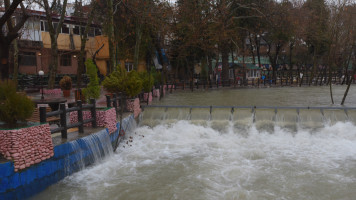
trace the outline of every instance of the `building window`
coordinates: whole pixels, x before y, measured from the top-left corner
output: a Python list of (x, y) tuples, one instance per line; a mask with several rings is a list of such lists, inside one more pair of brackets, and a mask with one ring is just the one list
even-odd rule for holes
[(71, 66), (71, 54), (67, 54), (69, 53), (65, 54), (62, 54), (60, 57), (60, 65), (63, 66)]
[[(27, 20), (24, 25), (23, 28), (27, 30), (33, 29), (33, 21), (31, 20)], [(16, 24), (15, 21), (14, 23)]]
[(79, 26), (74, 26), (73, 30), (73, 34), (78, 35), (80, 35), (80, 30)]
[(64, 24), (63, 23), (61, 32), (64, 33), (69, 34), (69, 27), (68, 26), (70, 25)]
[(48, 32), (49, 30), (47, 21), (41, 21), (41, 31)]
[(95, 28), (95, 36), (103, 35), (102, 34), (101, 29), (97, 28)]
[(125, 68), (127, 71), (128, 72), (132, 71), (134, 68), (134, 64), (129, 62), (125, 62)]
[(19, 65), (28, 66), (36, 66), (37, 64), (36, 53), (34, 52), (20, 52), (19, 55)]
[(95, 29), (91, 27), (88, 32), (88, 36), (90, 37), (94, 37), (95, 35)]

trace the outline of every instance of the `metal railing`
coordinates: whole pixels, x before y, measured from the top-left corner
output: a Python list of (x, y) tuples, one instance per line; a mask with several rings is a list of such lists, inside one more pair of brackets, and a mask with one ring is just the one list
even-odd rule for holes
[[(48, 79), (49, 78), (48, 75), (43, 75), (45, 76), (41, 77), (38, 75), (26, 75), (22, 74), (17, 77), (19, 87), (23, 89), (28, 88), (40, 88), (42, 83), (44, 87), (47, 87)], [(58, 74), (60, 75), (56, 75), (54, 86), (57, 88), (59, 88), (59, 81), (63, 78), (64, 74)], [(85, 86), (89, 83), (89, 80), (86, 74), (83, 74), (82, 77), (82, 85)], [(75, 75), (70, 74), (67, 76), (70, 76), (72, 80), (73, 86), (75, 86), (77, 82), (77, 76)], [(12, 77), (13, 76), (9, 77), (12, 78)]]

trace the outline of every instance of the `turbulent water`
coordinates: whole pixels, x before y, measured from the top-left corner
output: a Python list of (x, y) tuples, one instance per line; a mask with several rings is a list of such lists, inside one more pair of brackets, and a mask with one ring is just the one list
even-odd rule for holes
[[(132, 132), (127, 135), (127, 140), (121, 144), (116, 153), (107, 158), (99, 164), (95, 165), (66, 178), (58, 184), (51, 186), (45, 191), (33, 198), (36, 199), (203, 199), (272, 199), (323, 199), (355, 199), (356, 193), (356, 126), (348, 120), (342, 120), (332, 123), (322, 122), (322, 127), (313, 127), (303, 126), (302, 120), (296, 124), (296, 128), (285, 127), (275, 122), (270, 128), (261, 128), (258, 123), (245, 123), (243, 128), (237, 123), (223, 114), (218, 116), (225, 119), (216, 121), (212, 116), (209, 120), (184, 120), (179, 112), (175, 114), (149, 127), (142, 124)], [(167, 98), (165, 102), (179, 101), (172, 95)], [(196, 119), (206, 115), (195, 114)], [(145, 121), (145, 112), (141, 120)], [(175, 94), (183, 96), (182, 99), (188, 98), (181, 94)], [(180, 104), (186, 104), (183, 100)]]

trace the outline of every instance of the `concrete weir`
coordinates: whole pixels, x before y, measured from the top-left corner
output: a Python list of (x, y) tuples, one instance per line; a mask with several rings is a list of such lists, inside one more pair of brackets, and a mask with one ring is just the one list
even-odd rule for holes
[[(105, 157), (113, 154), (113, 147), (119, 134), (118, 131), (121, 123), (117, 123), (118, 130), (110, 134), (107, 128), (98, 132), (76, 140), (59, 145), (54, 147), (54, 155), (51, 159), (46, 160), (19, 172), (14, 172), (14, 165), (12, 161), (0, 164), (0, 199), (24, 199), (32, 196), (42, 191), (51, 185), (58, 182), (64, 178), (88, 166), (101, 161)], [(130, 116), (122, 120), (122, 129), (130, 129), (135, 120), (132, 114)]]
[(348, 121), (356, 124), (356, 108), (346, 107), (266, 107), (246, 106), (242, 107), (232, 106), (154, 106), (144, 106), (142, 115), (140, 118), (140, 125), (147, 125), (152, 127), (158, 124), (169, 123), (179, 120), (187, 120), (193, 123), (204, 124), (210, 123), (210, 124), (226, 122), (230, 122), (236, 127), (241, 128), (253, 125), (259, 130), (263, 129), (266, 130), (273, 129), (274, 126), (278, 126), (282, 128), (287, 128), (293, 130), (300, 128), (312, 129), (324, 127), (326, 124), (332, 125), (338, 122), (346, 122)]

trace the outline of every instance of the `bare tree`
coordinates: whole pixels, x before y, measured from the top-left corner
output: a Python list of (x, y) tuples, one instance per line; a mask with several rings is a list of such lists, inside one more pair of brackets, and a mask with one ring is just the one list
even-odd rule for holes
[(347, 88), (345, 92), (342, 100), (341, 105), (344, 105), (347, 96), (350, 88), (351, 86), (352, 81), (355, 81), (356, 69), (356, 21), (354, 20), (356, 16), (356, 3), (353, 4), (346, 7), (348, 8), (344, 10), (345, 15), (344, 19), (345, 21), (341, 24), (343, 24), (347, 27), (345, 36), (343, 37), (345, 42), (343, 46), (345, 50), (344, 54), (347, 55), (345, 61), (346, 65), (346, 69), (347, 71), (349, 66), (351, 59), (353, 64), (353, 69), (351, 73), (351, 77), (349, 76), (347, 77), (348, 83)]
[(76, 15), (80, 21), (80, 24), (85, 26), (84, 30), (80, 29), (84, 31), (81, 31), (80, 36), (81, 41), (80, 46), (80, 51), (78, 59), (77, 78), (77, 82), (76, 87), (80, 89), (82, 82), (82, 76), (85, 66), (85, 60), (84, 62), (85, 56), (85, 49), (87, 41), (89, 31), (95, 15), (95, 9), (97, 8), (97, 4), (95, 0), (92, 0), (89, 5), (89, 9), (90, 8), (88, 12), (84, 12), (83, 7), (82, 1), (76, 2)]
[[(22, 27), (26, 21), (29, 17), (23, 4), (23, 0), (15, 0), (11, 2), (10, 0), (5, 0), (3, 1), (5, 9), (3, 14), (0, 19), (0, 25), (1, 29), (0, 34), (0, 76), (1, 80), (8, 79), (9, 77), (9, 61), (8, 63), (9, 55), (9, 51), (12, 41), (19, 37), (19, 32)], [(13, 24), (11, 19), (14, 15), (19, 5), (21, 8), (21, 10), (19, 13), (20, 17), (16, 24)]]
[[(51, 62), (49, 68), (49, 78), (48, 85), (49, 89), (54, 87), (55, 79), (57, 73), (58, 67), (58, 61), (59, 59), (57, 39), (62, 27), (66, 10), (67, 2), (67, 0), (63, 0), (63, 2), (60, 0), (53, 0), (51, 4), (52, 5), (50, 5), (48, 0), (36, 0), (36, 1), (45, 11), (46, 16), (47, 20), (49, 33), (51, 42), (51, 51), (52, 57)], [(56, 27), (54, 25), (53, 21), (53, 17), (57, 15), (57, 17), (59, 12), (61, 14), (60, 15), (58, 23)]]

